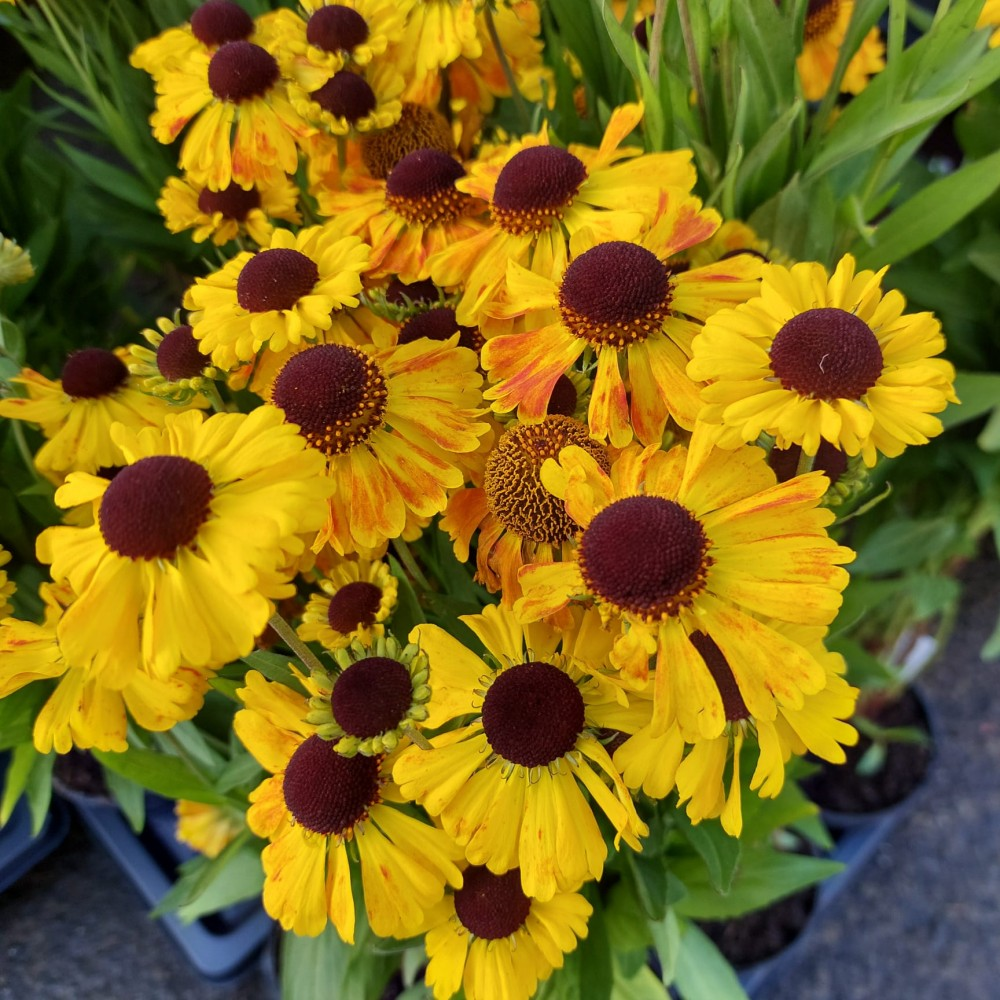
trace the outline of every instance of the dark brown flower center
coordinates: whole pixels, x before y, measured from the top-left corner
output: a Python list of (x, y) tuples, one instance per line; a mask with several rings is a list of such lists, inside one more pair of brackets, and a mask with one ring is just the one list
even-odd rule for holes
[(246, 41), (231, 41), (222, 45), (211, 58), (208, 71), (208, 80), (211, 91), (220, 100), (237, 103), (266, 94), (279, 79), (280, 74), (277, 62), (265, 49)]
[(582, 161), (566, 150), (551, 146), (537, 146), (523, 149), (514, 155), (502, 169), (497, 179), (491, 205), (491, 214), (498, 225), (506, 232), (513, 235), (542, 232), (550, 228), (553, 221), (562, 217), (564, 209), (569, 206), (587, 177), (587, 170)]
[(690, 633), (690, 640), (700, 654), (713, 678), (721, 696), (726, 719), (732, 722), (750, 718), (750, 713), (745, 703), (730, 665), (722, 651), (713, 639), (705, 633), (697, 631)]
[(656, 496), (632, 496), (613, 502), (596, 515), (581, 536), (579, 551), (580, 567), (589, 590), (611, 604), (648, 620), (674, 615), (702, 589), (710, 560), (707, 556), (708, 540), (699, 522), (681, 504)]
[(331, 697), (331, 706), (334, 719), (347, 734), (363, 739), (370, 738), (396, 728), (404, 719), (413, 699), (413, 692), (409, 672), (402, 663), (388, 657), (368, 657), (349, 666), (336, 680)]
[(163, 337), (156, 351), (156, 361), (157, 367), (162, 376), (169, 381), (194, 378), (202, 374), (204, 369), (211, 359), (199, 350), (197, 341), (193, 336), (190, 325), (180, 325)]
[(621, 348), (631, 343), (643, 340), (661, 328), (669, 313), (671, 290), (668, 267), (651, 252), (636, 243), (613, 241), (595, 246), (572, 261), (566, 269), (559, 289), (559, 306), (563, 322), (574, 335), (594, 345)]
[(215, 192), (205, 187), (198, 195), (198, 210), (208, 215), (219, 213), (225, 218), (240, 222), (244, 221), (251, 210), (260, 208), (261, 204), (260, 194), (256, 188), (245, 189), (237, 184), (232, 183), (224, 189)]
[(276, 248), (261, 251), (253, 255), (242, 268), (237, 281), (237, 302), (243, 309), (254, 313), (292, 309), (299, 299), (312, 291), (320, 277), (317, 265), (310, 257), (296, 250), (288, 248)]
[(248, 39), (255, 27), (251, 16), (236, 3), (225, 0), (209, 0), (194, 11), (190, 19), (191, 32), (204, 46), (213, 47), (229, 42)]
[(387, 285), (385, 292), (385, 298), (388, 303), (398, 306), (405, 306), (409, 303), (416, 305), (428, 305), (440, 301), (440, 296), (437, 287), (431, 279), (426, 279), (412, 283), (405, 283), (398, 277), (394, 276)]
[(448, 340), (454, 333), (459, 332), (459, 346), (468, 348), (478, 353), (485, 341), (477, 328), (457, 325), (454, 309), (446, 306), (440, 306), (410, 317), (402, 326), (398, 336), (398, 344), (410, 343), (420, 338), (426, 338), (438, 341)]
[(528, 768), (548, 765), (571, 751), (585, 726), (585, 709), (582, 695), (570, 677), (553, 664), (535, 661), (510, 667), (497, 676), (487, 691), (482, 708), (482, 723), (485, 734), (493, 751), (510, 762)]
[(484, 866), (468, 866), (463, 875), (463, 886), (454, 892), (454, 902), (457, 916), (464, 927), (474, 936), (486, 940), (497, 940), (509, 937), (524, 925), (531, 908), (531, 899), (525, 895), (521, 888), (520, 868), (514, 868), (501, 875), (496, 875)]
[(388, 392), (385, 378), (377, 363), (357, 348), (339, 345), (327, 344), (312, 347), (290, 358), (278, 374), (272, 389), (272, 402), (285, 412), (286, 420), (299, 426), (300, 432), (310, 444), (330, 456), (344, 452), (365, 441), (381, 426), (386, 408)]
[(60, 377), (63, 390), (69, 396), (80, 399), (97, 398), (110, 394), (122, 385), (128, 377), (128, 368), (113, 352), (98, 348), (85, 348), (69, 355), (64, 364)]
[(380, 782), (379, 771), (382, 758), (359, 755), (349, 758), (337, 754), (333, 743), (313, 735), (300, 744), (288, 762), (283, 779), (283, 793), (286, 806), (296, 821), (308, 830), (324, 835), (342, 835), (367, 817), (369, 809), (380, 801)]
[(376, 95), (364, 78), (358, 74), (347, 70), (340, 70), (320, 88), (311, 94), (311, 98), (324, 110), (336, 118), (343, 118), (349, 123), (353, 124), (371, 113), (377, 105)]
[(840, 10), (841, 0), (809, 0), (805, 24), (805, 41), (812, 41), (827, 34), (836, 24)]
[(327, 617), (329, 627), (346, 636), (358, 628), (371, 626), (375, 622), (382, 598), (381, 588), (367, 581), (353, 581), (338, 589), (330, 601)]
[(193, 543), (200, 527), (208, 518), (213, 485), (210, 475), (201, 464), (180, 456), (159, 455), (143, 458), (118, 472), (104, 493), (99, 510), (99, 528), (109, 548), (123, 557), (137, 560), (172, 559), (178, 550)]
[(562, 448), (577, 444), (594, 457), (606, 472), (610, 468), (605, 447), (591, 439), (586, 425), (570, 417), (550, 414), (538, 424), (519, 424), (506, 431), (501, 437), (487, 459), (483, 484), (489, 510), (509, 530), (528, 540), (540, 543), (560, 544), (574, 536), (580, 529), (566, 512), (563, 501), (548, 492), (541, 483), (540, 472), (545, 459), (557, 458)]
[(573, 382), (566, 374), (559, 376), (553, 387), (547, 406), (547, 414), (554, 415), (574, 416), (578, 402), (578, 395), (576, 387)]
[[(848, 462), (846, 454), (825, 440), (821, 440), (812, 464), (812, 469), (824, 472), (830, 480), (831, 484), (836, 483), (846, 471)], [(780, 483), (793, 479), (797, 472), (802, 451), (801, 445), (794, 445), (788, 449), (772, 448), (768, 460)]]
[(310, 17), (307, 26), (307, 40), (311, 45), (331, 53), (342, 51), (349, 53), (369, 39), (368, 24), (362, 15), (352, 8), (337, 4), (332, 4), (318, 9)]
[(405, 155), (418, 150), (428, 148), (450, 154), (455, 152), (455, 145), (448, 121), (437, 111), (404, 101), (400, 120), (388, 129), (364, 135), (361, 141), (362, 160), (372, 176), (378, 179), (387, 179), (393, 169)]
[(470, 201), (469, 197), (455, 189), (455, 181), (464, 175), (465, 171), (461, 164), (448, 154), (436, 149), (422, 149), (405, 155), (391, 171), (386, 183), (386, 205), (408, 222), (430, 226), (451, 221), (463, 214)]
[(793, 317), (776, 334), (770, 350), (771, 368), (783, 387), (803, 396), (820, 399), (860, 399), (877, 381), (883, 370), (883, 356), (877, 339), (868, 325), (854, 314), (838, 308), (821, 308), (808, 310)]

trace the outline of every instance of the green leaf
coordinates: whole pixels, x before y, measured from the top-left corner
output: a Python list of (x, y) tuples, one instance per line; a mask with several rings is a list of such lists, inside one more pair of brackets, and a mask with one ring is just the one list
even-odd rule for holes
[(843, 869), (842, 863), (825, 859), (777, 851), (767, 845), (758, 845), (744, 850), (739, 873), (727, 895), (722, 896), (713, 887), (702, 864), (693, 859), (679, 859), (674, 866), (675, 873), (685, 884), (689, 894), (676, 904), (677, 913), (691, 918), (710, 920), (727, 919), (760, 909), (799, 890), (815, 884)]
[(193, 859), (207, 862), (203, 867), (197, 882), (197, 891), (190, 900), (177, 908), (178, 916), (187, 923), (236, 903), (260, 896), (264, 882), (264, 873), (261, 861), (261, 843), (253, 837), (249, 842), (235, 840), (214, 859)]
[(388, 559), (391, 571), (398, 581), (397, 605), (392, 617), (392, 632), (401, 638), (409, 636), (411, 630), (418, 624), (424, 623), (426, 619), (416, 594), (407, 575), (399, 562), (395, 557), (390, 555)]
[(741, 840), (728, 835), (722, 828), (720, 823), (712, 821), (692, 824), (683, 810), (678, 810), (677, 823), (678, 830), (698, 853), (704, 862), (709, 879), (718, 892), (724, 894), (729, 891), (741, 857)]
[(868, 247), (857, 243), (853, 249), (859, 268), (876, 268), (902, 260), (933, 241), (953, 227), (1000, 188), (1000, 150), (983, 159), (966, 165), (955, 172), (924, 187), (915, 195), (896, 208), (878, 224)]
[(371, 931), (367, 923), (365, 907), (359, 890), (355, 892), (356, 908), (355, 944), (349, 945), (342, 941), (331, 923), (318, 937), (301, 937), (288, 932), (282, 936), (281, 959), (281, 993), (283, 1000), (315, 1000), (324, 996), (340, 1000), (369, 1000), (380, 995), (397, 965), (397, 956), (386, 954), (380, 950), (379, 940)]
[(578, 949), (580, 957), (580, 982), (586, 985), (586, 995), (589, 1000), (610, 1000), (614, 978), (611, 946), (602, 908), (596, 890), (584, 893), (589, 896), (594, 909), (588, 923), (588, 933), (586, 939), (580, 942)]
[(900, 518), (880, 525), (866, 540), (850, 569), (852, 575), (868, 574), (877, 576), (915, 567), (941, 556), (959, 538), (959, 527), (952, 518), (939, 517), (928, 519)]
[(36, 681), (0, 699), (0, 750), (7, 749), (23, 744), (31, 742), (35, 719), (54, 687), (55, 684)]
[(664, 918), (670, 905), (675, 902), (683, 893), (683, 888), (667, 869), (665, 860), (662, 856), (649, 859), (630, 851), (624, 854), (627, 870), (632, 878), (636, 897), (639, 901), (646, 916), (654, 920), (660, 920)]
[(652, 936), (654, 945), (662, 970), (662, 982), (669, 985), (675, 979), (677, 963), (680, 955), (681, 931), (679, 922), (674, 910), (670, 908), (662, 921), (649, 921), (649, 930)]
[(949, 406), (940, 417), (945, 428), (950, 428), (972, 420), (994, 409), (1000, 400), (1000, 373), (986, 372), (963, 372), (957, 372), (955, 383), (955, 393), (961, 401), (961, 406)]
[(643, 965), (631, 975), (626, 974), (616, 960), (614, 985), (611, 995), (611, 1000), (669, 1000), (669, 996), (664, 985), (647, 965)]
[(676, 972), (675, 985), (683, 1000), (749, 1000), (735, 972), (710, 939), (695, 925), (688, 923), (682, 928)]
[(617, 955), (632, 950), (640, 950), (644, 955), (646, 947), (653, 943), (648, 922), (636, 897), (633, 884), (630, 879), (622, 879), (611, 886), (604, 904), (604, 916), (608, 937), (612, 949)]
[(131, 781), (112, 771), (105, 771), (104, 778), (109, 791), (120, 809), (125, 816), (134, 832), (140, 833), (145, 825), (145, 792), (143, 788)]
[(259, 672), (269, 680), (274, 681), (293, 688), (298, 691), (302, 690), (300, 682), (291, 669), (289, 664), (292, 658), (290, 655), (281, 655), (261, 650), (256, 650), (241, 659), (242, 663)]
[(3, 794), (0, 800), (0, 827), (6, 824), (26, 787), (33, 767), (39, 755), (32, 743), (22, 743), (13, 749), (4, 779)]
[(63, 154), (81, 175), (85, 177), (100, 190), (113, 198), (122, 200), (133, 207), (149, 213), (151, 217), (156, 213), (155, 196), (132, 174), (120, 169), (65, 142), (57, 140), (57, 145)]
[(227, 804), (229, 800), (195, 773), (179, 758), (136, 747), (131, 747), (122, 753), (94, 750), (93, 755), (105, 767), (149, 790), (173, 799), (185, 799), (217, 805)]

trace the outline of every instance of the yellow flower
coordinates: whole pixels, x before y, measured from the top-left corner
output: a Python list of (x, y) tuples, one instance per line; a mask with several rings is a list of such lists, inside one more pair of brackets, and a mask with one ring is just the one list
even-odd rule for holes
[(595, 816), (595, 805), (614, 827), (616, 846), (622, 838), (635, 850), (641, 850), (638, 838), (648, 832), (604, 746), (596, 738), (609, 712), (621, 712), (612, 685), (585, 671), (602, 662), (610, 647), (610, 634), (601, 630), (597, 615), (579, 616), (565, 634), (546, 625), (519, 626), (510, 612), (492, 604), (480, 615), (460, 616), (486, 648), (495, 665), (490, 665), (436, 625), (419, 625), (410, 635), (429, 656), (432, 697), (426, 726), (431, 730), (462, 717), (466, 724), (430, 739), (431, 750), (412, 747), (402, 752), (392, 771), (403, 795), (420, 803), (465, 849), (467, 860), (499, 874), (518, 868), (523, 893), (545, 901), (601, 876), (607, 850)]
[(11, 562), (11, 554), (0, 546), (0, 620), (11, 614), (13, 610), (11, 600), (16, 590), (16, 585), (3, 568)]
[(149, 74), (157, 81), (167, 73), (182, 69), (191, 55), (196, 52), (212, 53), (227, 42), (249, 40), (255, 37), (256, 27), (252, 18), (239, 4), (230, 0), (208, 0), (194, 11), (189, 21), (180, 27), (170, 28), (137, 46), (130, 56), (131, 65)]
[(455, 863), (462, 853), (444, 833), (397, 807), (400, 796), (389, 775), (391, 760), (383, 755), (343, 757), (305, 720), (309, 711), (308, 696), (317, 697), (321, 691), (307, 678), (299, 678), (309, 695), (304, 695), (251, 671), (239, 693), (246, 707), (235, 716), (234, 728), (241, 741), (271, 775), (251, 795), (247, 822), (253, 832), (271, 841), (261, 854), (266, 877), (263, 895), (265, 910), (286, 929), (304, 937), (319, 935), (330, 920), (343, 940), (353, 944), (356, 911), (351, 886), (360, 873), (368, 919), (375, 934), (405, 938), (417, 932), (427, 911), (442, 899), (446, 883), (458, 888), (463, 878)]
[(314, 189), (320, 213), (334, 220), (339, 231), (358, 235), (373, 247), (369, 273), (372, 278), (396, 276), (407, 283), (429, 278), (428, 259), (453, 243), (479, 233), (486, 225), (477, 218), (486, 207), (474, 198), (457, 190), (454, 183), (466, 174), (463, 167), (453, 156), (439, 150), (426, 148), (405, 155), (392, 169), (387, 179), (379, 180), (352, 171), (345, 174), (343, 187), (318, 186)]
[(494, 592), (501, 588), (503, 604), (509, 607), (522, 595), (517, 575), (526, 563), (546, 563), (571, 558), (571, 542), (580, 529), (567, 515), (563, 504), (543, 487), (540, 474), (544, 461), (556, 457), (567, 444), (577, 444), (589, 451), (605, 469), (611, 468), (603, 445), (591, 439), (585, 423), (559, 414), (545, 417), (538, 424), (516, 424), (505, 431), (487, 456), (483, 486), (464, 489), (453, 494), (440, 526), (453, 540), (456, 558), (463, 563), (469, 560), (471, 536), (478, 530), (476, 579)]
[(233, 183), (219, 191), (214, 191), (186, 176), (168, 178), (157, 204), (170, 232), (177, 233), (192, 230), (191, 239), (198, 244), (210, 238), (215, 245), (221, 246), (244, 234), (261, 246), (269, 244), (274, 227), (270, 220), (276, 218), (297, 224), (302, 221), (298, 208), (299, 189), (283, 176), (273, 184), (245, 188)]
[(383, 341), (370, 347), (320, 343), (290, 356), (265, 393), (313, 448), (325, 456), (328, 479), (334, 484), (328, 519), (313, 545), (317, 551), (327, 542), (341, 555), (377, 547), (402, 534), (410, 517), (429, 518), (445, 509), (449, 490), (459, 488), (465, 479), (459, 456), (475, 451), (488, 426), (478, 421), (481, 377), (476, 370), (476, 354), (457, 345), (457, 334), (445, 343), (423, 339), (393, 347)]
[(108, 686), (117, 686), (140, 664), (156, 677), (168, 679), (180, 665), (214, 668), (249, 652), (272, 612), (271, 598), (288, 597), (293, 591), (286, 566), (299, 555), (323, 519), (329, 484), (322, 474), (322, 461), (271, 406), (260, 406), (249, 414), (217, 414), (206, 419), (196, 410), (170, 417), (163, 430), (149, 429), (136, 433), (118, 424), (111, 432), (128, 465), (111, 481), (75, 472), (56, 493), (56, 502), (65, 508), (92, 502), (95, 523), (81, 527), (58, 526), (42, 532), (37, 543), (39, 559), (51, 565), (55, 581), (67, 580), (79, 596), (59, 623), (59, 640), (71, 662), (94, 669)]
[(162, 426), (168, 415), (177, 411), (168, 402), (139, 391), (139, 378), (130, 376), (124, 360), (128, 353), (95, 348), (85, 348), (68, 355), (58, 380), (53, 381), (28, 368), (10, 380), (12, 384), (24, 386), (28, 396), (0, 399), (0, 416), (38, 424), (47, 440), (35, 457), (36, 467), (49, 478), (58, 481), (69, 471), (95, 472), (123, 464), (123, 453), (110, 436), (110, 427), (118, 422), (133, 430)]
[(4, 287), (19, 284), (29, 280), (35, 275), (35, 270), (31, 260), (30, 252), (19, 246), (15, 241), (5, 238), (0, 233), (0, 290)]
[(382, 560), (338, 559), (319, 584), (322, 594), (314, 594), (310, 597), (297, 630), (299, 637), (305, 641), (318, 641), (328, 650), (333, 651), (345, 648), (355, 639), (369, 645), (373, 637), (385, 635), (384, 623), (395, 609), (399, 583)]
[(575, 949), (578, 939), (585, 938), (592, 907), (581, 894), (559, 892), (546, 902), (532, 898), (523, 893), (517, 868), (498, 876), (482, 865), (465, 868), (463, 886), (449, 894), (429, 912), (424, 926), (426, 950), (429, 960), (425, 978), (436, 1000), (447, 1000), (463, 988), (466, 1000), (492, 1000), (501, 996), (508, 1000), (529, 1000), (538, 985), (564, 964), (564, 955)]
[(428, 262), (432, 278), (440, 287), (465, 289), (456, 310), (459, 322), (466, 325), (480, 323), (487, 306), (496, 299), (506, 277), (509, 260), (526, 267), (537, 276), (563, 272), (567, 266), (570, 236), (588, 226), (598, 241), (633, 238), (646, 218), (654, 216), (663, 187), (681, 187), (687, 192), (696, 182), (689, 150), (642, 155), (641, 148), (620, 146), (642, 119), (642, 105), (632, 104), (617, 108), (611, 116), (599, 149), (572, 144), (566, 150), (550, 144), (547, 129), (495, 150), (470, 167), (468, 175), (455, 183), (458, 189), (490, 203), (491, 227), (442, 251)]
[(831, 278), (819, 263), (800, 263), (789, 269), (774, 264), (763, 267), (760, 295), (735, 308), (722, 310), (710, 318), (694, 344), (694, 358), (686, 369), (693, 378), (712, 382), (702, 390), (702, 420), (721, 426), (719, 441), (725, 448), (756, 440), (761, 431), (773, 436), (781, 449), (800, 444), (806, 453), (815, 455), (823, 439), (851, 456), (862, 454), (865, 464), (873, 467), (879, 453), (897, 457), (908, 444), (922, 444), (942, 431), (941, 421), (932, 415), (956, 399), (953, 388), (954, 370), (949, 362), (935, 357), (945, 346), (939, 322), (928, 312), (904, 316), (905, 300), (897, 290), (882, 293), (880, 286), (886, 270), (855, 272), (854, 258), (845, 254)]
[(650, 656), (656, 656), (653, 725), (658, 736), (676, 719), (686, 740), (715, 739), (727, 725), (724, 701), (693, 635), (702, 632), (719, 647), (732, 669), (741, 697), (754, 718), (773, 721), (780, 705), (797, 709), (826, 683), (826, 674), (807, 651), (753, 616), (758, 615), (796, 624), (827, 625), (835, 617), (848, 576), (838, 564), (852, 561), (854, 553), (834, 543), (823, 530), (834, 518), (830, 511), (816, 506), (828, 487), (826, 477), (814, 472), (777, 485), (762, 449), (747, 447), (729, 453), (713, 446), (711, 431), (699, 424), (688, 447), (676, 446), (668, 452), (632, 445), (623, 452), (608, 475), (586, 451), (572, 446), (542, 468), (543, 483), (566, 503), (567, 512), (582, 528), (573, 562), (527, 566), (519, 576), (525, 596), (514, 606), (521, 620), (532, 621), (557, 613), (574, 600), (595, 604), (608, 620), (621, 620), (627, 627), (615, 643), (610, 662), (637, 688), (646, 683)]
[[(803, 47), (796, 63), (805, 98), (811, 101), (820, 100), (829, 88), (839, 56), (855, 7), (854, 0), (809, 0), (805, 22)], [(876, 26), (866, 36), (848, 64), (840, 88), (843, 93), (859, 94), (867, 84), (870, 76), (884, 69), (884, 44)]]
[(354, 236), (344, 236), (331, 226), (313, 226), (296, 233), (276, 228), (268, 245), (257, 252), (243, 252), (207, 278), (198, 278), (185, 295), (185, 307), (193, 311), (190, 317), (193, 333), (204, 353), (211, 354), (214, 363), (225, 370), (252, 359), (265, 343), (270, 351), (280, 351), (287, 345), (313, 340), (333, 324), (333, 313), (347, 306), (357, 306), (362, 285), (360, 275), (368, 264), (370, 248)]
[(461, 56), (477, 58), (482, 54), (482, 42), (476, 30), (476, 9), (482, 6), (481, 0), (411, 0), (402, 37), (389, 51), (388, 55), (400, 69), (407, 82), (404, 98), (408, 101), (430, 105), (440, 69), (449, 65)]
[(209, 858), (215, 858), (246, 827), (244, 815), (234, 810), (205, 803), (179, 799), (174, 806), (177, 819), (175, 835), (178, 841)]
[(137, 658), (119, 664), (114, 672), (102, 672), (85, 666), (67, 651), (58, 634), (66, 606), (72, 611), (74, 596), (69, 587), (43, 584), (39, 590), (45, 605), (45, 622), (40, 625), (7, 617), (0, 626), (0, 700), (31, 682), (58, 680), (57, 685), (40, 712), (34, 724), (33, 741), (38, 753), (67, 753), (73, 746), (123, 753), (127, 748), (127, 730), (129, 717), (147, 731), (162, 731), (194, 716), (201, 706), (210, 675), (207, 670), (181, 666), (163, 679), (145, 671)]
[[(126, 361), (130, 372), (139, 381), (144, 392), (180, 403), (188, 402), (199, 396), (219, 374), (210, 362), (210, 358), (201, 352), (189, 324), (181, 324), (162, 316), (156, 322), (158, 330), (144, 329), (142, 333), (153, 350), (138, 344), (129, 345)], [(208, 405), (203, 395), (200, 402)]]
[[(720, 816), (724, 830), (737, 837), (742, 829), (740, 772), (747, 742), (758, 744), (757, 763), (748, 785), (765, 799), (777, 796), (784, 785), (785, 766), (791, 755), (809, 753), (838, 764), (846, 759), (843, 747), (857, 742), (858, 734), (846, 721), (853, 711), (858, 692), (844, 680), (845, 665), (841, 656), (826, 651), (822, 643), (824, 627), (796, 626), (771, 620), (768, 626), (806, 649), (826, 671), (826, 685), (815, 694), (806, 695), (799, 710), (779, 703), (774, 721), (754, 719), (743, 700), (732, 669), (721, 649), (703, 632), (692, 633), (691, 639), (706, 664), (719, 691), (726, 714), (726, 727), (720, 735), (711, 739), (695, 738), (687, 756), (682, 756), (687, 745), (676, 721), (658, 735), (650, 722), (624, 740), (616, 750), (613, 758), (629, 787), (662, 799), (676, 785), (680, 804), (687, 802), (687, 814), (694, 823)], [(647, 689), (636, 696), (648, 705), (650, 693)], [(729, 780), (725, 780), (726, 767), (731, 758)]]
[(192, 51), (180, 68), (168, 71), (156, 80), (157, 106), (150, 118), (154, 137), (161, 143), (171, 144), (192, 120), (181, 148), (178, 164), (198, 182), (220, 192), (233, 183), (245, 188), (280, 183), (284, 176), (294, 174), (298, 164), (297, 142), (315, 131), (291, 105), (274, 56), (264, 46), (246, 40), (227, 41), (212, 52)]
[(641, 239), (601, 241), (588, 229), (579, 233), (570, 241), (571, 261), (539, 275), (511, 261), (507, 273), (507, 303), (485, 308), (489, 314), (505, 320), (521, 316), (537, 317), (524, 330), (488, 339), (481, 355), (492, 385), (484, 394), (501, 413), (516, 408), (522, 420), (536, 420), (544, 414), (557, 380), (584, 355), (597, 357), (588, 417), (591, 436), (621, 448), (634, 436), (645, 445), (662, 441), (668, 417), (687, 430), (693, 429), (700, 407), (697, 384), (684, 372), (699, 325), (722, 306), (743, 302), (757, 291), (761, 260), (750, 254), (741, 254), (701, 267), (690, 268), (673, 259), (673, 255), (709, 237), (720, 225), (717, 212), (702, 209), (700, 200), (679, 190), (663, 191), (660, 217)]

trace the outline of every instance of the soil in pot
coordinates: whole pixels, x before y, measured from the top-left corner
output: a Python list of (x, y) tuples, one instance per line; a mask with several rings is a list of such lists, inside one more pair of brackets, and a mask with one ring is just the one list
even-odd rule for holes
[(698, 922), (701, 928), (715, 944), (731, 964), (738, 968), (745, 968), (773, 957), (793, 942), (805, 926), (814, 908), (816, 900), (816, 888), (808, 888), (784, 898), (760, 910), (726, 921)]
[[(932, 757), (932, 747), (920, 743), (896, 741), (887, 743), (883, 765), (871, 774), (859, 774), (855, 768), (872, 744), (871, 739), (862, 734), (856, 746), (846, 748), (847, 762), (839, 766), (818, 760), (819, 771), (801, 781), (802, 789), (821, 808), (828, 811), (855, 814), (875, 812), (901, 802), (923, 782)], [(912, 690), (906, 689), (899, 698), (866, 712), (867, 716), (881, 728), (914, 727), (929, 732), (928, 720), (919, 699)]]

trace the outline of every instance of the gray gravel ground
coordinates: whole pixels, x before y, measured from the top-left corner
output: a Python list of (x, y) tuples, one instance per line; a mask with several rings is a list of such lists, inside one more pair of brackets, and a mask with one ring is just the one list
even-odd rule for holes
[[(852, 890), (819, 919), (797, 965), (765, 1000), (999, 1000), (1000, 988), (1000, 665), (982, 665), (977, 654), (1000, 612), (1000, 569), (995, 561), (981, 561), (969, 567), (963, 615), (946, 652), (924, 681), (937, 712), (941, 734), (940, 751), (919, 808), (890, 835)], [(271, 1000), (268, 978), (257, 968), (234, 986), (213, 986), (199, 979), (160, 928), (147, 917), (142, 901), (106, 854), (75, 824), (65, 844), (0, 897), (0, 1000)]]

